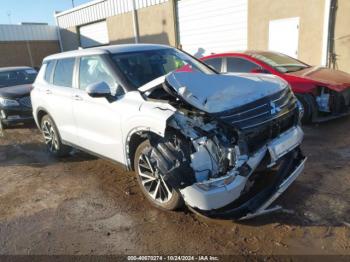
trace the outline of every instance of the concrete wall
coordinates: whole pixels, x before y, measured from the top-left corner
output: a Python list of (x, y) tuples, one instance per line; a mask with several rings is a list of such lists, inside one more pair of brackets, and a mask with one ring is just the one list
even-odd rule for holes
[(137, 10), (140, 38), (140, 42), (149, 43), (165, 44), (175, 46), (175, 35), (176, 37), (175, 28), (176, 19), (174, 16), (174, 1), (169, 1), (159, 5), (152, 6), (145, 8)]
[[(295, 17), (300, 17), (299, 43), (298, 58), (301, 60), (313, 65), (317, 65), (321, 64), (322, 50), (323, 26), (325, 1), (321, 0), (267, 0), (249, 0), (248, 5), (248, 49), (268, 50), (269, 21), (271, 20)], [(349, 4), (350, 1), (346, 0), (341, 0)]]
[(350, 0), (338, 0), (338, 8), (336, 14), (335, 29), (334, 40), (336, 59), (336, 68), (350, 73)]
[(0, 67), (11, 66), (25, 66), (40, 67), (42, 63), (43, 58), (51, 54), (58, 53), (60, 50), (58, 41), (14, 41), (10, 42), (0, 42)]
[(61, 28), (60, 30), (61, 42), (63, 51), (66, 51), (78, 49), (79, 45), (80, 45), (78, 33), (78, 28), (76, 27), (72, 27), (65, 29)]
[(129, 12), (127, 13), (110, 17), (107, 18), (107, 23), (109, 38), (111, 44), (119, 44), (132, 43), (134, 42), (133, 21), (132, 14), (133, 13)]
[[(154, 43), (171, 45), (175, 46), (176, 42), (174, 7), (174, 1), (169, 1), (162, 4), (155, 5), (139, 9), (136, 11), (138, 24), (139, 38), (140, 43)], [(133, 24), (132, 12), (130, 12), (106, 18), (110, 43), (111, 44), (116, 44), (135, 43)], [(61, 29), (61, 36), (63, 49), (64, 51), (77, 49), (79, 45), (78, 27), (72, 27), (65, 29)]]

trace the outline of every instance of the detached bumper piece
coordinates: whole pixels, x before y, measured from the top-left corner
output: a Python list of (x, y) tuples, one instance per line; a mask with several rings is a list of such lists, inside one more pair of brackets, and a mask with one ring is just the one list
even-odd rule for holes
[(243, 195), (239, 198), (228, 205), (224, 207), (207, 211), (196, 208), (190, 208), (195, 212), (208, 217), (212, 218), (236, 220), (248, 219), (257, 216), (279, 210), (280, 206), (269, 208), (272, 203), (282, 194), (303, 171), (306, 158), (302, 154), (298, 147), (284, 156), (277, 171), (268, 185), (261, 188), (250, 194)]
[[(319, 123), (349, 115), (350, 115), (350, 88), (349, 88), (342, 92), (329, 91), (329, 93), (323, 95), (327, 98), (324, 102), (326, 108), (324, 111), (320, 103), (321, 102), (317, 103), (318, 112), (313, 119), (313, 122)], [(322, 95), (318, 96), (315, 100), (321, 100)]]

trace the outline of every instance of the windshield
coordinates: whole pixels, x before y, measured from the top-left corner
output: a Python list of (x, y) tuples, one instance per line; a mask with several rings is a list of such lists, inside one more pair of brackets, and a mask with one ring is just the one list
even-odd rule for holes
[(309, 67), (309, 65), (303, 63), (293, 58), (283, 54), (278, 53), (262, 52), (264, 53), (260, 53), (252, 54), (251, 56), (267, 64), (277, 70), (283, 73), (293, 72), (301, 70), (305, 68)]
[(176, 49), (168, 48), (169, 49), (164, 49), (141, 51), (113, 54), (112, 58), (115, 62), (118, 68), (133, 87), (137, 88), (157, 78), (175, 70), (177, 71), (190, 72), (196, 71), (208, 74), (215, 74), (216, 72), (190, 56)]
[(0, 88), (3, 87), (14, 86), (18, 85), (31, 84), (33, 83), (37, 75), (37, 72), (33, 69), (22, 69), (20, 70), (16, 70), (4, 71), (0, 72)]

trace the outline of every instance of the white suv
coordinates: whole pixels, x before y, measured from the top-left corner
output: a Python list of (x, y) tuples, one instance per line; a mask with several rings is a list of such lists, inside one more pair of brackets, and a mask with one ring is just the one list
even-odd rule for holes
[(239, 74), (221, 75), (201, 62), (181, 51), (167, 46), (138, 44), (101, 47), (57, 54), (45, 58), (31, 93), (34, 118), (41, 131), (50, 152), (57, 156), (66, 156), (73, 147), (122, 164), (129, 170), (135, 170), (141, 190), (154, 206), (169, 210), (174, 210), (185, 204), (191, 209), (207, 216), (233, 219), (252, 216), (276, 210), (280, 207), (269, 208), (270, 204), (288, 187), (303, 170), (305, 159), (299, 148), (304, 134), (299, 125), (301, 114), (295, 98), (286, 82), (275, 76), (259, 74)]

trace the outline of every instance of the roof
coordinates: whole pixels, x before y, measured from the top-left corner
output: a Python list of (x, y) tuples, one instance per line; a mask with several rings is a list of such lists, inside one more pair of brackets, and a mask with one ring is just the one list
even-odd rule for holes
[(112, 53), (112, 54), (129, 52), (142, 51), (162, 49), (171, 48), (170, 46), (154, 44), (124, 44), (120, 45), (113, 45), (96, 47), (92, 48), (82, 49), (72, 51), (64, 52), (48, 56), (48, 57), (44, 58), (44, 61), (56, 59), (60, 59), (74, 57), (92, 55), (98, 55)]
[(33, 69), (32, 67), (24, 66), (19, 66), (15, 67), (0, 67), (0, 72), (14, 71), (19, 70)]

